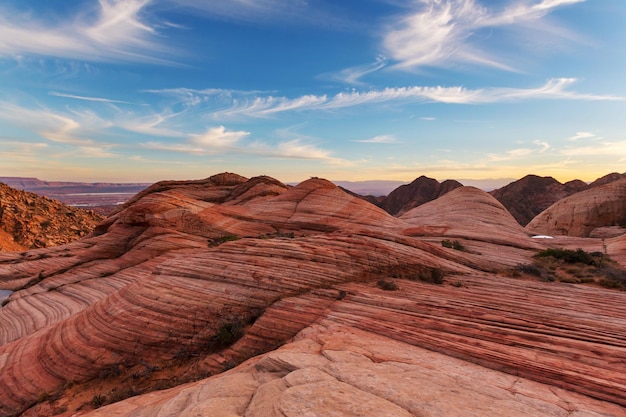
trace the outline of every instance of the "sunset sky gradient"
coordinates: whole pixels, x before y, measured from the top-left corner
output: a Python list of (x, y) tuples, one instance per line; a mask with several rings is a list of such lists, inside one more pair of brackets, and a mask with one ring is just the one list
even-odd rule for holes
[(4, 0), (0, 5), (0, 176), (25, 176), (51, 180), (137, 182), (203, 178), (225, 170), (247, 176), (269, 175), (286, 182), (317, 176), (335, 180), (411, 180), (423, 174), (438, 179), (519, 178), (529, 173), (553, 176), (563, 182), (575, 178), (589, 181), (610, 172), (626, 172), (626, 3), (622, 0), (232, 0), (78, 0), (67, 2), (40, 0)]

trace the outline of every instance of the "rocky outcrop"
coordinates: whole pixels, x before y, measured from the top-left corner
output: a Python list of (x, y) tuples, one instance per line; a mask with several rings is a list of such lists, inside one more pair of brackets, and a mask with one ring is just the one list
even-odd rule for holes
[[(57, 415), (157, 416), (174, 415), (380, 415), (501, 416), (587, 415), (620, 416), (626, 403), (626, 293), (596, 288), (509, 278), (504, 274), (511, 266), (528, 261), (542, 243), (530, 238), (496, 199), (471, 186), (457, 189), (398, 218), (316, 177), (291, 188), (267, 176), (248, 179), (228, 173), (199, 181), (159, 183), (141, 193), (101, 224), (92, 236), (64, 246), (0, 255), (0, 289), (13, 291), (0, 309), (0, 415), (36, 416)], [(459, 239), (468, 250), (442, 247), (442, 239)]]
[(16, 189), (32, 192), (61, 202), (69, 206), (92, 210), (101, 215), (106, 216), (118, 206), (140, 191), (152, 184), (144, 183), (108, 183), (100, 182), (96, 183), (78, 182), (46, 181), (35, 178), (15, 177), (0, 177), (0, 182)]
[(626, 178), (626, 173), (621, 174), (619, 173), (611, 173), (597, 179), (588, 185), (591, 187), (589, 188), (598, 186), (603, 185), (616, 181)]
[(93, 212), (67, 206), (57, 201), (32, 193), (14, 189), (0, 182), (0, 251), (11, 251), (46, 247), (64, 244), (80, 238), (92, 232), (95, 227), (103, 218)]
[(202, 415), (221, 415), (255, 417), (346, 416), (399, 416), (403, 417), (435, 415), (444, 417), (467, 416), (483, 417), (492, 416), (528, 417), (535, 416), (578, 416), (615, 417), (624, 415), (623, 408), (576, 394), (564, 388), (539, 383), (523, 377), (502, 373), (383, 335), (379, 331), (370, 331), (324, 319), (297, 335), (293, 342), (276, 351), (254, 358), (236, 369), (219, 376), (179, 387), (154, 395), (136, 397), (83, 415), (91, 417), (126, 416), (146, 417), (172, 415), (183, 417)]
[(462, 186), (462, 184), (454, 180), (447, 180), (441, 183), (434, 179), (425, 176), (421, 176), (409, 184), (403, 185), (395, 189), (385, 198), (380, 201), (377, 205), (393, 215), (399, 215), (408, 211), (413, 208), (425, 203), (436, 199), (454, 189)]
[(524, 226), (537, 215), (557, 201), (563, 198), (588, 188), (587, 184), (579, 180), (574, 180), (563, 184), (551, 177), (541, 177), (534, 175), (529, 175), (508, 185), (490, 192), (497, 200), (501, 202), (519, 223)]
[(533, 219), (526, 227), (529, 231), (540, 234), (588, 237), (592, 235), (595, 230), (605, 227), (615, 227), (614, 234), (624, 234), (626, 223), (626, 178), (603, 185), (594, 187), (558, 201)]

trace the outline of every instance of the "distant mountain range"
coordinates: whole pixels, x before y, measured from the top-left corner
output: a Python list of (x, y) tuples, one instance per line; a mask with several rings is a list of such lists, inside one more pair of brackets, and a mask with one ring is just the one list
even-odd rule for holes
[[(507, 179), (491, 180), (447, 180), (440, 182), (422, 175), (407, 185), (400, 181), (380, 180), (358, 181), (333, 181), (337, 186), (378, 206), (393, 215), (399, 215), (415, 207), (437, 198), (456, 188), (463, 186), (474, 186), (487, 191), (503, 204), (520, 224), (524, 226), (540, 213), (559, 200), (578, 192), (624, 178), (626, 174), (610, 173), (588, 184), (580, 180), (575, 180), (562, 183), (551, 177), (542, 177), (535, 175), (528, 175), (499, 188), (492, 189), (495, 184), (500, 184)], [(106, 216), (137, 193), (149, 187), (150, 183), (99, 183), (46, 181), (35, 178), (23, 177), (0, 177), (0, 182), (17, 189), (32, 192), (55, 199), (71, 206), (91, 209)]]

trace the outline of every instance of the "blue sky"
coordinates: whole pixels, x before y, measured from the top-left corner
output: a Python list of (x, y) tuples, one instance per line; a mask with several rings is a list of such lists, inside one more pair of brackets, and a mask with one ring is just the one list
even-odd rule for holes
[(288, 183), (316, 176), (335, 180), (411, 180), (423, 174), (438, 179), (519, 178), (527, 174), (550, 175), (564, 182), (574, 178), (590, 181), (609, 172), (626, 172), (626, 3), (622, 0), (185, 0), (4, 0), (0, 5), (0, 176), (35, 176), (43, 179), (127, 182), (203, 178), (225, 170), (247, 176), (270, 175)]

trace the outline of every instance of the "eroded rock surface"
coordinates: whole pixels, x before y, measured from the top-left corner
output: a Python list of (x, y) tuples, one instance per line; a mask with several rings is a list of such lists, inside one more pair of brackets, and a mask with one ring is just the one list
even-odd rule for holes
[[(158, 183), (138, 195), (99, 226), (94, 235), (68, 245), (25, 252), (0, 254), (0, 289), (13, 291), (0, 310), (0, 415), (103, 415), (112, 416), (235, 415), (391, 415), (496, 416), (507, 415), (620, 416), (626, 403), (626, 293), (596, 288), (509, 278), (504, 273), (511, 267), (528, 261), (544, 244), (532, 238), (491, 195), (471, 187), (462, 187), (397, 218), (321, 179), (312, 179), (290, 188), (266, 176), (248, 180), (234, 174), (222, 174), (200, 181)], [(459, 239), (467, 250), (442, 247), (442, 239)], [(397, 291), (381, 290), (380, 280), (396, 283)], [(609, 250), (620, 252), (622, 240), (610, 243)], [(441, 285), (430, 283), (436, 276), (444, 279)]]
[[(588, 237), (593, 234), (594, 230), (609, 226), (618, 227), (614, 234), (623, 234), (626, 230), (626, 179), (621, 179), (574, 194), (555, 203), (532, 220), (526, 227), (530, 231), (540, 234), (550, 234), (583, 237)], [(601, 234), (597, 237), (607, 237)]]

